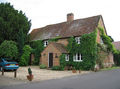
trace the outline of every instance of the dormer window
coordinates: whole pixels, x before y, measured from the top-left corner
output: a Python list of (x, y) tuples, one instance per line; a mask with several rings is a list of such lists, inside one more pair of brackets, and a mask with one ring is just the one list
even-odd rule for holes
[(76, 43), (79, 44), (80, 44), (80, 37), (75, 37)]
[(44, 46), (45, 48), (48, 44), (48, 41), (44, 41)]

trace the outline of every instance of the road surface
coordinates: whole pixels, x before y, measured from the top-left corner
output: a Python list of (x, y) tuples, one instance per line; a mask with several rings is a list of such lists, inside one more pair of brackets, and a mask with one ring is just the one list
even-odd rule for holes
[(94, 72), (87, 74), (74, 76), (60, 79), (49, 80), (40, 82), (29, 83), (19, 84), (21, 85), (16, 85), (0, 87), (0, 89), (120, 89), (120, 69), (115, 69), (113, 70), (103, 71), (94, 73)]

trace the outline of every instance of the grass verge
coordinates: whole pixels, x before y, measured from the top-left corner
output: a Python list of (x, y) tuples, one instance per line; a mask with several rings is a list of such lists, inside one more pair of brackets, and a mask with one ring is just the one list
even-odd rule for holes
[(101, 69), (102, 70), (109, 70), (116, 69), (120, 69), (120, 67), (116, 66), (114, 67)]

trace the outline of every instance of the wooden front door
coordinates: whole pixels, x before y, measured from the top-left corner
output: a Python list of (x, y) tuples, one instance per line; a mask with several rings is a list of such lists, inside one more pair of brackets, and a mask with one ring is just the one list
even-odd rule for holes
[(53, 65), (53, 53), (49, 53), (49, 67), (51, 68)]

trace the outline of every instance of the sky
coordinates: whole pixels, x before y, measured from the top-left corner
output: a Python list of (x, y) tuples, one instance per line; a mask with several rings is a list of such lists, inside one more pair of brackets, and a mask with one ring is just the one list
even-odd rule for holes
[(66, 20), (66, 15), (71, 12), (74, 13), (74, 19), (77, 19), (89, 17), (98, 15), (102, 15), (105, 25), (107, 32), (108, 35), (113, 36), (111, 37), (115, 40), (113, 41), (120, 41), (120, 27), (119, 29), (120, 21), (120, 5), (119, 0), (0, 0), (0, 2), (10, 2), (12, 6), (13, 5), (15, 9), (20, 10), (22, 10), (26, 15), (32, 23), (31, 30), (37, 28), (43, 27), (47, 25), (59, 23), (67, 21)]

